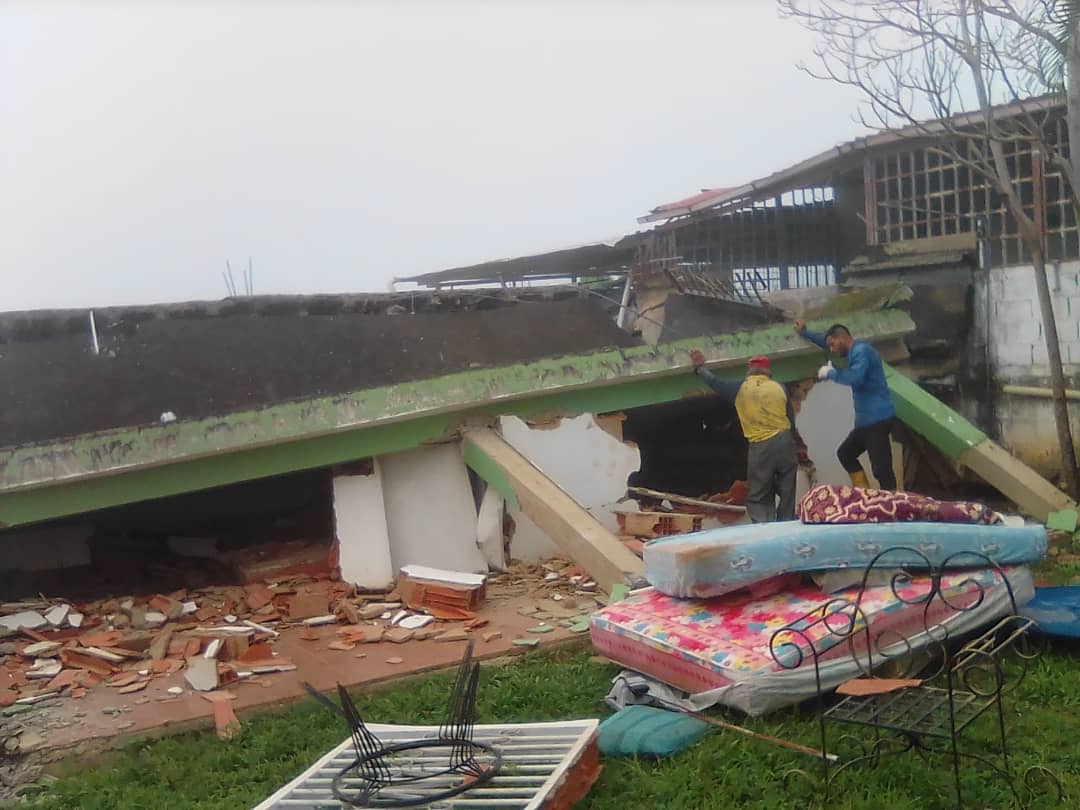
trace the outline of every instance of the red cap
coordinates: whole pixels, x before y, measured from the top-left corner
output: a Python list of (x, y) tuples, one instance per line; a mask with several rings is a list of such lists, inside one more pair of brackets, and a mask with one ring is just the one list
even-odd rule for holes
[(758, 369), (772, 372), (771, 371), (771, 363), (768, 357), (762, 356), (752, 357), (748, 362), (748, 368), (752, 370)]

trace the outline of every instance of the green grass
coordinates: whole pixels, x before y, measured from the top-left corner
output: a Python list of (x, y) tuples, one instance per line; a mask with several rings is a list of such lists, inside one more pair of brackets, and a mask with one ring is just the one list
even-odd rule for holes
[[(222, 743), (210, 731), (131, 745), (105, 765), (65, 776), (32, 806), (38, 810), (137, 810), (198, 808), (202, 810), (250, 808), (292, 778), (345, 737), (342, 723), (309, 700), (278, 714), (266, 714), (246, 720), (241, 737)], [(606, 760), (603, 773), (582, 807), (591, 810), (623, 810), (627, 808), (800, 808), (813, 807), (818, 782), (783, 785), (782, 774), (792, 768), (804, 768), (816, 775), (815, 759), (719, 729), (692, 748), (666, 761)], [(480, 722), (519, 722), (607, 716), (601, 702), (617, 669), (591, 662), (588, 651), (534, 652), (506, 667), (483, 667), (478, 709)], [(1017, 766), (1041, 762), (1061, 775), (1069, 798), (1064, 806), (1075, 806), (1080, 789), (1080, 654), (1072, 650), (1058, 650), (1039, 661), (1007, 705), (1010, 746)], [(928, 768), (916, 755), (885, 759), (878, 769), (859, 768), (839, 784), (830, 807), (848, 810), (926, 810), (953, 807), (951, 772), (943, 760)], [(361, 714), (375, 722), (437, 723), (449, 691), (450, 677), (442, 674), (358, 699)], [(817, 723), (809, 707), (744, 722), (749, 728), (816, 746)], [(970, 808), (1003, 808), (1012, 806), (1003, 787), (973, 765), (962, 772), (965, 796)], [(987, 747), (994, 739), (994, 724), (984, 717), (971, 740)]]

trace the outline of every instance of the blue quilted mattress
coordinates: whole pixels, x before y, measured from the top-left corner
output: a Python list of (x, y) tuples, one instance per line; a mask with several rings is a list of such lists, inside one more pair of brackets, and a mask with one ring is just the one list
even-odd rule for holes
[(903, 567), (926, 565), (960, 567), (985, 567), (985, 560), (963, 552), (982, 554), (1001, 565), (1027, 564), (1043, 559), (1047, 550), (1047, 536), (1044, 527), (920, 522), (848, 524), (809, 524), (795, 521), (731, 526), (654, 540), (643, 548), (647, 579), (656, 589), (672, 597), (704, 598), (722, 595), (786, 573), (806, 573), (851, 568), (864, 568), (882, 551), (899, 546), (917, 549), (923, 556), (894, 552), (878, 563), (878, 567)]

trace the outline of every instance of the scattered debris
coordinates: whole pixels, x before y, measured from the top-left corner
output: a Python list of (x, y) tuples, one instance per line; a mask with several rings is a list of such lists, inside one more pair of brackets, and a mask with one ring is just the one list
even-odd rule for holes
[(21, 654), (25, 657), (44, 658), (51, 658), (59, 655), (59, 651), (62, 645), (60, 641), (41, 641), (28, 645), (23, 649)]
[(457, 628), (441, 633), (434, 637), (436, 641), (444, 642), (459, 641), (466, 641), (469, 639), (469, 635), (467, 631), (461, 628)]
[(63, 666), (59, 660), (41, 658), (35, 661), (34, 663), (25, 673), (27, 678), (32, 680), (51, 679), (59, 675), (62, 670)]
[(48, 610), (44, 615), (45, 620), (53, 627), (61, 627), (67, 618), (71, 610), (70, 605), (58, 605)]
[(30, 610), (0, 617), (0, 626), (12, 631), (17, 631), (24, 629), (36, 630), (46, 626), (48, 622), (40, 613)]
[(210, 691), (217, 688), (219, 681), (218, 669), (216, 660), (199, 657), (187, 658), (186, 665), (185, 678), (192, 687), (199, 691)]
[[(289, 602), (288, 609), (289, 617), (293, 619), (302, 620), (325, 617), (328, 610), (328, 601), (325, 593), (316, 593), (306, 592), (296, 594)], [(336, 618), (331, 614), (332, 619)]]
[(442, 608), (475, 611), (485, 599), (486, 575), (458, 572), (413, 565), (401, 568), (397, 586), (403, 601), (407, 606), (415, 610)]

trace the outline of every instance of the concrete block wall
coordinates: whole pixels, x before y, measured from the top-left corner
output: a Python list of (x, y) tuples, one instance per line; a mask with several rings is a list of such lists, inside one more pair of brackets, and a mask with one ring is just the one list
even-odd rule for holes
[[(994, 377), (998, 385), (1014, 384), (1041, 387), (1049, 386), (1049, 368), (1043, 328), (1032, 265), (994, 269), (990, 271), (990, 311), (989, 338)], [(1013, 454), (1045, 476), (1054, 478), (1059, 470), (1056, 430), (1051, 400), (1001, 393), (996, 404), (996, 415), (1001, 443)], [(1080, 386), (1080, 261), (1053, 263), (1047, 269), (1064, 369), (1070, 388)], [(977, 274), (975, 288), (976, 337), (979, 344), (986, 338), (985, 278)], [(1071, 402), (1070, 410), (1074, 438), (1080, 438), (1080, 403)]]
[[(1034, 268), (1030, 266), (991, 269), (990, 274), (991, 318), (989, 333), (995, 375), (1000, 383), (1027, 382), (1048, 378), (1049, 372), (1043, 328), (1034, 277)], [(1063, 360), (1067, 375), (1080, 377), (1080, 262), (1056, 263), (1047, 268)], [(985, 279), (977, 276), (975, 294), (976, 327), (981, 342), (985, 333)]]

